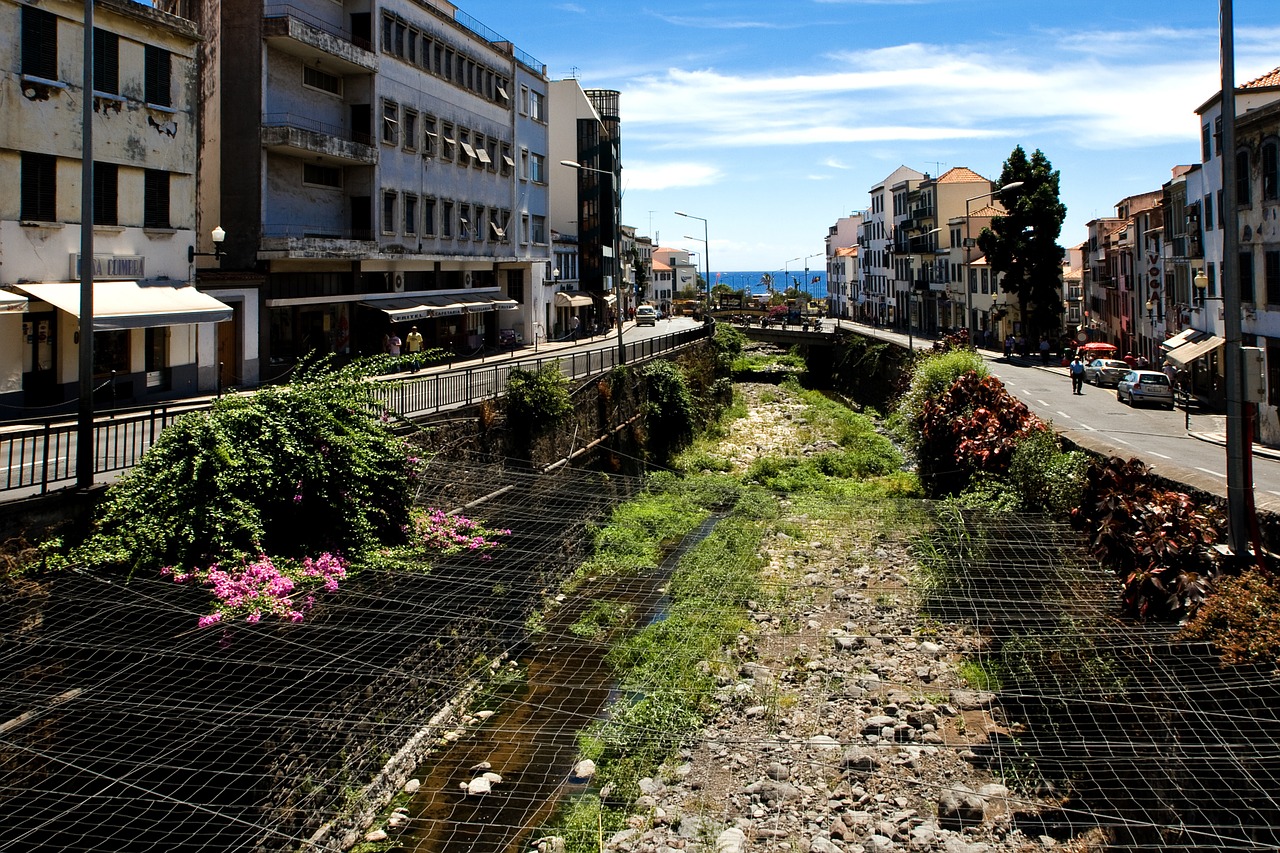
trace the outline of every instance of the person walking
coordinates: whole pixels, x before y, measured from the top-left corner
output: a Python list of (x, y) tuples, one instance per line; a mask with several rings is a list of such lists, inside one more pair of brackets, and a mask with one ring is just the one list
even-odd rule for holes
[(575, 341), (579, 340), (580, 334), (581, 322), (579, 316), (575, 314), (571, 317), (570, 324), (570, 338)]
[(1070, 363), (1069, 370), (1072, 386), (1072, 393), (1076, 395), (1082, 395), (1082, 390), (1084, 366), (1078, 354), (1076, 354)]

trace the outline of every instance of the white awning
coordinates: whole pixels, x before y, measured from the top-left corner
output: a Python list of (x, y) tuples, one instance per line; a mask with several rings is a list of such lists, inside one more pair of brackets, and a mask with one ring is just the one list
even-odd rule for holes
[(408, 322), (439, 317), (461, 315), (467, 307), (467, 300), (459, 296), (448, 295), (430, 296), (401, 297), (361, 301), (359, 305), (381, 311), (393, 322)]
[(1208, 334), (1193, 328), (1188, 328), (1177, 334), (1168, 338), (1161, 342), (1160, 346), (1166, 351), (1174, 349), (1188, 343), (1190, 343)]
[(579, 291), (561, 291), (555, 293), (554, 300), (555, 307), (590, 307), (593, 303), (592, 297)]
[(486, 149), (482, 148), (476, 148), (475, 153), (478, 160), (486, 165), (492, 163), (492, 160)]
[[(232, 319), (233, 308), (189, 285), (144, 284), (134, 281), (95, 281), (93, 285), (93, 331), (102, 331), (222, 322)], [(14, 285), (19, 289), (76, 317), (80, 316), (80, 282), (47, 282)]]
[(1216, 336), (1211, 335), (1203, 339), (1192, 343), (1188, 343), (1169, 351), (1164, 358), (1180, 366), (1185, 366), (1196, 359), (1220, 347), (1225, 343), (1224, 339)]
[(611, 306), (617, 304), (617, 295), (610, 293), (604, 295), (603, 300), (605, 304)]
[(475, 159), (477, 156), (477, 152), (472, 146), (472, 145), (466, 142), (462, 142), (461, 146), (465, 154), (470, 158)]
[(0, 290), (0, 313), (13, 312), (22, 312), (26, 310), (28, 303), (27, 297)]

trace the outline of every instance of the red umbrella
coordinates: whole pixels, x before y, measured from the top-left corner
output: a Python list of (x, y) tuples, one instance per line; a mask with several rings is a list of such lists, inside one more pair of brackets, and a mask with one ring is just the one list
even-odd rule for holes
[(1102, 354), (1113, 354), (1117, 351), (1117, 347), (1113, 344), (1101, 342), (1094, 342), (1084, 344), (1078, 348), (1078, 352), (1082, 354), (1091, 354), (1095, 353)]

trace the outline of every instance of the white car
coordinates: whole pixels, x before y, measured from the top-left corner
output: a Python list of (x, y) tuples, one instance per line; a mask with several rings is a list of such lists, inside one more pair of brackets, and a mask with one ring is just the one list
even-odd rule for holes
[(1173, 390), (1168, 378), (1164, 373), (1155, 371), (1136, 370), (1128, 373), (1117, 385), (1117, 400), (1134, 407), (1140, 403), (1159, 405), (1171, 410), (1174, 408)]
[(658, 318), (658, 312), (653, 306), (647, 305), (642, 305), (636, 308), (635, 315), (635, 321), (637, 326), (641, 326), (646, 325), (655, 326)]

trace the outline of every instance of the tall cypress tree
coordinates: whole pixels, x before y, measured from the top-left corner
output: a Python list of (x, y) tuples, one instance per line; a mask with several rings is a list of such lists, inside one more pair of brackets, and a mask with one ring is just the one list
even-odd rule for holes
[(1017, 298), (1028, 341), (1036, 341), (1041, 334), (1056, 334), (1060, 329), (1063, 310), (1062, 273), (1063, 248), (1057, 243), (1067, 209), (1059, 199), (1059, 172), (1053, 169), (1047, 157), (1038, 149), (1029, 158), (1019, 144), (1004, 163), (999, 182), (1002, 187), (1018, 181), (1022, 186), (997, 195), (1007, 212), (1005, 216), (993, 217), (990, 228), (984, 228), (976, 242), (996, 274), (1003, 274), (1001, 289)]

